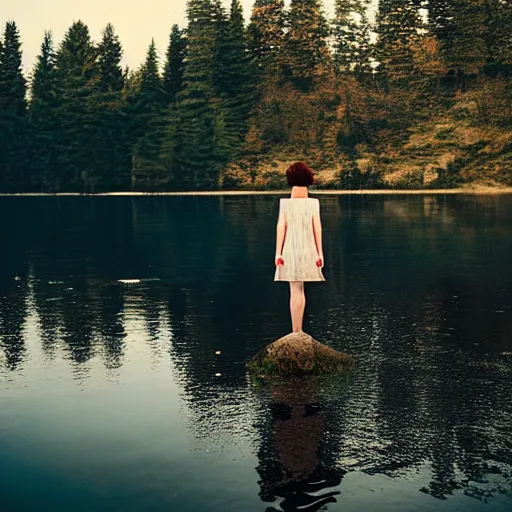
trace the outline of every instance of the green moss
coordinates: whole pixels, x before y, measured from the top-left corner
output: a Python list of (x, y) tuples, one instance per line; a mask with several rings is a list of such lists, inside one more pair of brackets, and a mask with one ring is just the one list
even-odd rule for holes
[(319, 362), (315, 361), (311, 369), (307, 371), (301, 370), (298, 366), (288, 365), (285, 367), (280, 367), (279, 365), (267, 358), (264, 358), (260, 361), (252, 361), (247, 364), (247, 368), (253, 377), (263, 379), (270, 377), (279, 377), (291, 375), (321, 375), (337, 373), (346, 373), (354, 368), (354, 363), (349, 361), (345, 362), (335, 361), (326, 362), (326, 361)]
[(265, 376), (276, 375), (277, 373), (277, 365), (271, 361), (267, 358), (263, 358), (262, 360), (258, 361), (253, 360), (248, 363), (247, 367), (250, 372), (255, 375)]
[(310, 352), (302, 346), (298, 345), (290, 351), (285, 351), (282, 353), (275, 353), (271, 356), (269, 352), (273, 344), (268, 345), (257, 353), (246, 365), (248, 370), (253, 377), (264, 379), (270, 377), (287, 376), (314, 375), (318, 375), (338, 373), (344, 373), (354, 368), (355, 364), (353, 358), (347, 355), (336, 351), (313, 340), (313, 353)]

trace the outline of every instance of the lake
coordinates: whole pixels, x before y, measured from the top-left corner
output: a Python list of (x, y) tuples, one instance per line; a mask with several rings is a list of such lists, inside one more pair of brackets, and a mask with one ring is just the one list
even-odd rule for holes
[(244, 365), (261, 346), (290, 332), (287, 284), (273, 282), (275, 235), (279, 196), (220, 196), (216, 197), (0, 197), (0, 510), (5, 511), (267, 511), (511, 511), (512, 502), (512, 196), (444, 195), (320, 196), (323, 225), (326, 282), (306, 285), (307, 302), (304, 330), (322, 342), (355, 356), (357, 368), (351, 375), (268, 384), (250, 380)]

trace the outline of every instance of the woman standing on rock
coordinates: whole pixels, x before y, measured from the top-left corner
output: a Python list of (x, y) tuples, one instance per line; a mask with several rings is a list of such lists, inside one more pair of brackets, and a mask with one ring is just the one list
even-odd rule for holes
[(302, 332), (303, 317), (305, 308), (304, 282), (319, 281), (326, 281), (322, 271), (324, 263), (322, 244), (322, 229), (320, 217), (319, 199), (308, 197), (308, 187), (314, 183), (314, 176), (312, 170), (303, 162), (295, 162), (286, 172), (288, 184), (292, 187), (291, 197), (280, 199), (279, 217), (277, 224), (275, 262), (276, 268), (274, 281), (286, 281), (290, 283), (290, 308), (293, 332)]

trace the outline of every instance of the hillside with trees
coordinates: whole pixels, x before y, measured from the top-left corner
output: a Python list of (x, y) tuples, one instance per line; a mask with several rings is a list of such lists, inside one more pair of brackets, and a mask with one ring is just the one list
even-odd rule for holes
[(98, 42), (92, 40), (86, 23), (75, 21), (57, 45), (50, 31), (46, 32), (34, 67), (26, 77), (22, 69), (22, 37), (14, 20), (6, 21), (0, 40), (0, 192), (72, 192), (273, 189), (285, 186), (283, 171), (293, 160), (304, 159), (317, 171), (318, 187), (348, 189), (371, 188), (448, 188), (471, 185), (512, 186), (512, 0), (380, 0), (375, 20), (370, 20), (368, 0), (336, 0), (333, 17), (326, 16), (320, 0), (293, 0), (286, 6), (283, 0), (255, 0), (247, 24), (239, 0), (188, 0), (186, 27), (172, 26), (165, 61), (160, 63), (154, 40), (149, 43), (145, 62), (137, 69), (122, 68), (123, 49), (114, 27), (107, 23)]

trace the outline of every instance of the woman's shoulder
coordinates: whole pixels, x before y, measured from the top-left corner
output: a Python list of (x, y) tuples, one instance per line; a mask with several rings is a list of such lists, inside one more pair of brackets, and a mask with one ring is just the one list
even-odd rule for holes
[(320, 199), (311, 197), (301, 198), (292, 198), (289, 197), (285, 198), (280, 198), (280, 201), (300, 201), (304, 200), (312, 202), (319, 202), (319, 200)]
[(309, 197), (307, 198), (280, 198), (280, 203), (281, 207), (287, 207), (293, 206), (300, 209), (304, 208), (309, 208), (313, 207), (315, 209), (319, 207), (319, 198), (314, 198)]

